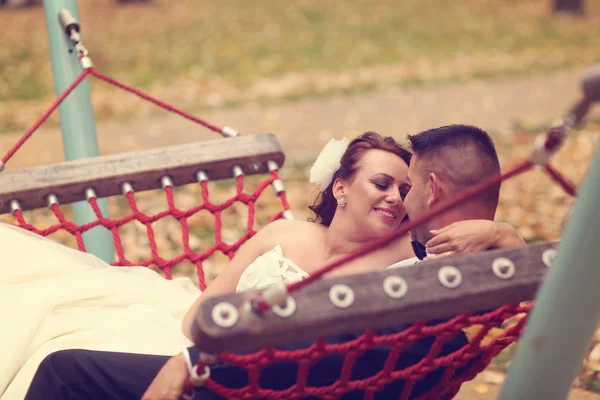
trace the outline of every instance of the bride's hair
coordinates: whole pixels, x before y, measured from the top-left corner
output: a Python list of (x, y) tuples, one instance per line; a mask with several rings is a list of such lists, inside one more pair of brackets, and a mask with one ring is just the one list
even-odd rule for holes
[(357, 137), (350, 142), (340, 161), (341, 166), (335, 173), (330, 184), (324, 191), (319, 193), (312, 206), (308, 206), (317, 216), (313, 219), (308, 220), (312, 222), (318, 222), (325, 226), (329, 226), (335, 213), (337, 206), (337, 200), (334, 198), (332, 188), (336, 179), (342, 179), (351, 183), (355, 176), (359, 162), (363, 154), (368, 150), (374, 149), (386, 151), (395, 154), (404, 160), (409, 165), (412, 154), (391, 137), (383, 137), (378, 133), (369, 131)]

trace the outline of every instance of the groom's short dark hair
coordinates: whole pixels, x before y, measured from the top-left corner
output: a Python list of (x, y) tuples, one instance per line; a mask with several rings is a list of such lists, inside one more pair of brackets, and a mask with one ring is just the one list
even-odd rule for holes
[[(458, 192), (487, 178), (500, 173), (500, 165), (495, 146), (489, 134), (482, 129), (471, 125), (454, 124), (428, 130), (412, 135), (408, 135), (408, 140), (414, 154), (427, 163), (428, 167), (424, 173), (434, 172), (443, 179), (453, 184)], [(476, 198), (492, 205), (496, 209), (499, 197), (500, 185), (499, 183)]]

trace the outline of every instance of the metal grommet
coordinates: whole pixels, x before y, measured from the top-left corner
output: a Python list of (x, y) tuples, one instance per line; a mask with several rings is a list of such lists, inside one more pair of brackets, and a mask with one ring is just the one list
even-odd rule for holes
[(462, 276), (459, 270), (452, 266), (443, 266), (438, 272), (438, 279), (442, 285), (448, 288), (456, 288), (461, 284), (462, 280)]
[(200, 182), (208, 181), (208, 177), (205, 171), (201, 170), (197, 172), (196, 177), (197, 181)]
[(509, 259), (504, 257), (499, 257), (494, 260), (492, 264), (492, 269), (495, 275), (502, 279), (509, 279), (513, 277), (515, 273), (515, 266), (513, 262)]
[(170, 177), (166, 175), (161, 178), (161, 185), (163, 189), (166, 189), (168, 187), (172, 187), (173, 185), (173, 183)]
[(47, 207), (51, 208), (54, 204), (55, 205), (59, 204), (57, 196), (53, 193), (51, 193), (47, 196), (46, 201)]
[(407, 292), (408, 287), (406, 281), (402, 278), (398, 276), (389, 276), (384, 279), (383, 286), (385, 293), (392, 298), (397, 299), (404, 297)]
[(198, 370), (198, 365), (196, 364), (197, 365), (193, 366), (190, 372), (190, 379), (192, 383), (195, 387), (200, 387), (204, 385), (205, 381), (209, 378), (210, 378), (210, 368), (206, 365), (204, 365), (204, 369), (202, 374), (198, 376), (197, 368)]
[(236, 178), (240, 176), (244, 176), (244, 174), (243, 170), (239, 165), (235, 165), (234, 167), (233, 165), (232, 171), (233, 177)]
[(545, 266), (547, 267), (551, 267), (557, 255), (557, 251), (553, 248), (550, 248), (543, 251), (542, 256), (542, 260)]
[(273, 313), (282, 318), (287, 318), (294, 314), (294, 313), (296, 309), (296, 304), (295, 300), (291, 296), (287, 296), (285, 305), (283, 306), (277, 305), (277, 304), (272, 306), (272, 309)]
[(211, 316), (216, 324), (221, 327), (226, 328), (233, 326), (237, 322), (239, 318), (239, 314), (237, 309), (231, 303), (225, 302), (221, 302), (216, 304), (212, 310)]
[(15, 199), (11, 200), (9, 204), (10, 204), (11, 214), (13, 214), (13, 216), (16, 211), (20, 211), (21, 210), (21, 206), (19, 201)]
[(124, 196), (131, 192), (132, 194), (134, 191), (132, 184), (129, 182), (123, 182), (121, 185), (121, 190)]
[(97, 198), (97, 195), (94, 189), (90, 187), (85, 189), (85, 196), (87, 201), (90, 201), (90, 199), (95, 198), (93, 199)]
[(353, 290), (349, 286), (342, 284), (337, 284), (332, 286), (329, 292), (329, 296), (330, 300), (336, 307), (341, 308), (346, 308), (350, 307), (353, 303), (355, 298)]

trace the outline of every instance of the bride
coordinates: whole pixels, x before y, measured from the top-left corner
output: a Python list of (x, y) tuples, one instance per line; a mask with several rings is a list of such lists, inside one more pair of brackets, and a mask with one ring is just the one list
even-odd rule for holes
[[(306, 277), (326, 262), (337, 259), (371, 241), (390, 234), (399, 227), (406, 215), (402, 199), (409, 189), (406, 177), (411, 154), (391, 138), (368, 132), (352, 140), (331, 141), (323, 150), (311, 170), (311, 182), (319, 184), (321, 192), (312, 209), (316, 214), (318, 223), (280, 220), (269, 224), (242, 246), (228, 267), (209, 286), (202, 295), (187, 277), (168, 281), (145, 267), (113, 268), (93, 256), (70, 249), (16, 227), (0, 224), (0, 264), (2, 271), (0, 282), (0, 300), (5, 306), (0, 311), (6, 329), (0, 344), (0, 393), (7, 399), (23, 397), (40, 362), (50, 353), (71, 348), (174, 356), (184, 346), (191, 347), (191, 324), (202, 299), (225, 292), (260, 289), (280, 280), (290, 283)], [(458, 243), (467, 237), (475, 245), (470, 252), (496, 246), (497, 231), (502, 231), (504, 238), (503, 246), (522, 244), (512, 227), (490, 221), (466, 221), (436, 237), (436, 247), (450, 241)], [(329, 275), (359, 273), (384, 268), (414, 256), (410, 238), (406, 236), (387, 246), (346, 264)], [(301, 260), (302, 269), (291, 260)]]

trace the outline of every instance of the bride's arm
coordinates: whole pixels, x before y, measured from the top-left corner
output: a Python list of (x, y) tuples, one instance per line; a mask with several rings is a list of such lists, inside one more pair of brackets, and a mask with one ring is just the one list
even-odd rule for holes
[(241, 276), (245, 270), (255, 259), (269, 250), (276, 244), (275, 241), (284, 230), (290, 229), (290, 225), (295, 221), (279, 220), (270, 223), (259, 231), (243, 245), (238, 250), (235, 256), (217, 277), (208, 286), (197, 300), (191, 306), (184, 317), (182, 323), (182, 331), (188, 338), (192, 339), (191, 328), (196, 315), (202, 302), (209, 297), (234, 292)]
[(506, 223), (487, 220), (467, 220), (455, 222), (441, 229), (431, 231), (433, 236), (426, 244), (427, 252), (434, 254), (441, 254), (450, 255), (472, 253), (483, 251), (496, 248), (507, 248), (524, 246), (526, 243), (516, 231), (514, 227)]

